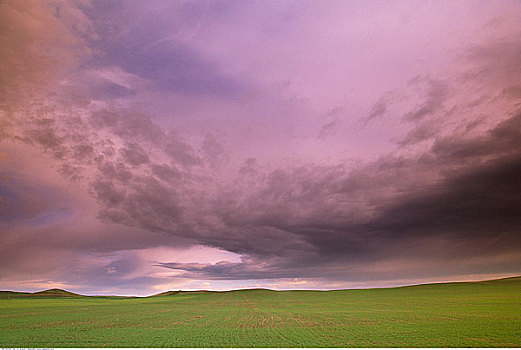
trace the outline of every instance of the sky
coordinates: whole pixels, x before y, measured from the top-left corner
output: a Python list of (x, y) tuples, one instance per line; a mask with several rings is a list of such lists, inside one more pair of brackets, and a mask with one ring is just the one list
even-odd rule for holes
[(222, 290), (259, 287), (277, 289), (332, 289), (382, 287), (431, 282), (479, 280), (521, 275), (521, 16), (521, 1), (315, 1), (255, 0), (55, 1), (3, 0), (0, 7), (0, 289), (24, 291), (59, 288), (86, 294), (148, 295), (169, 290)]

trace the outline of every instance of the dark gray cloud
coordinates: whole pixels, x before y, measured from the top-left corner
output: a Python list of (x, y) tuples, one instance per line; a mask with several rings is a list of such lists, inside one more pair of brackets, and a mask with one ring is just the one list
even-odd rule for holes
[[(355, 271), (357, 266), (399, 257), (413, 261), (447, 259), (456, 264), (463, 264), (466, 259), (482, 259), (508, 253), (519, 259), (521, 219), (521, 123), (519, 114), (500, 123), (480, 137), (466, 138), (460, 135), (439, 139), (428, 153), (414, 159), (384, 158), (359, 171), (347, 173), (344, 169), (312, 166), (306, 168), (279, 170), (272, 173), (260, 189), (250, 194), (247, 200), (235, 203), (228, 197), (219, 201), (220, 216), (228, 228), (217, 237), (206, 236), (198, 237), (204, 242), (257, 258), (248, 263), (194, 264), (160, 263), (159, 266), (185, 271), (191, 277), (240, 279), (249, 278), (316, 277), (320, 266), (322, 276), (333, 275), (334, 266), (345, 266), (342, 276), (362, 276)], [(435, 270), (434, 274), (450, 272), (451, 266), (446, 265)], [(505, 268), (505, 264), (498, 263), (491, 271)], [(470, 272), (473, 268), (466, 265), (460, 271)], [(230, 234), (237, 229), (241, 230), (240, 236)], [(261, 261), (266, 264), (261, 268), (256, 270)]]
[(159, 179), (166, 182), (172, 182), (180, 178), (181, 174), (177, 168), (173, 166), (169, 166), (168, 164), (155, 164), (151, 166), (151, 167), (153, 174)]
[(168, 140), (165, 146), (165, 151), (174, 161), (178, 162), (184, 166), (193, 166), (201, 163), (200, 158), (196, 154), (193, 148), (188, 144), (179, 139), (179, 137), (172, 133), (171, 136)]
[(103, 179), (98, 180), (92, 183), (91, 188), (93, 193), (98, 200), (104, 205), (100, 213), (100, 218), (110, 221), (125, 224), (131, 226), (136, 225), (154, 232), (170, 232), (175, 228), (181, 212), (182, 208), (178, 203), (177, 195), (176, 191), (161, 184), (153, 178), (140, 177), (136, 177), (127, 186), (118, 186), (112, 182)]
[(489, 160), (487, 156), (499, 157), (512, 155), (517, 153), (521, 147), (521, 141), (519, 137), (521, 130), (521, 115), (518, 114), (499, 123), (484, 136), (470, 137), (461, 137), (453, 136), (440, 139), (433, 145), (432, 149), (437, 158), (453, 164), (467, 164), (471, 162), (475, 163), (484, 160)]
[(399, 146), (407, 146), (414, 145), (420, 142), (434, 138), (439, 132), (441, 128), (439, 121), (433, 121), (429, 122), (423, 123), (413, 128), (403, 139), (398, 141)]
[[(521, 76), (520, 60), (521, 62), (521, 43), (517, 40), (518, 32), (508, 37), (497, 38), (499, 39), (483, 45), (473, 45), (466, 53), (466, 58), (475, 65), (465, 76), (468, 79), (481, 79), (486, 82), (489, 88), (496, 87), (494, 85), (498, 85), (502, 88), (509, 89), (520, 87), (515, 78)], [(488, 84), (495, 82), (492, 86)]]
[[(184, 277), (218, 279), (329, 278), (384, 278), (381, 272), (366, 272), (360, 266), (381, 264), (398, 257), (415, 261), (444, 259), (458, 265), (470, 259), (484, 259), (508, 253), (517, 256), (521, 243), (519, 238), (521, 198), (518, 178), (521, 174), (521, 114), (516, 114), (498, 123), (486, 132), (476, 135), (454, 134), (437, 138), (428, 151), (413, 157), (388, 156), (351, 170), (344, 165), (328, 166), (309, 163), (301, 166), (284, 166), (265, 172), (254, 159), (247, 159), (230, 187), (212, 173), (213, 163), (226, 157), (225, 149), (215, 136), (207, 135), (198, 151), (175, 134), (166, 132), (145, 115), (118, 110), (96, 112), (74, 120), (83, 126), (76, 136), (69, 127), (64, 134), (62, 127), (67, 121), (34, 119), (25, 136), (19, 139), (40, 146), (65, 165), (79, 168), (78, 173), (84, 175), (90, 192), (99, 205), (98, 218), (108, 224), (116, 224), (161, 235), (165, 241), (181, 239), (243, 255), (243, 263), (187, 264), (165, 261), (156, 265), (185, 272)], [(466, 266), (460, 271), (479, 272), (483, 265)], [(450, 273), (451, 266), (443, 265), (432, 274)], [(511, 261), (497, 264), (494, 271), (513, 265)], [(116, 137), (111, 140), (105, 139), (105, 131)], [(96, 166), (86, 169), (80, 167), (89, 162)], [(40, 138), (35, 131), (54, 136)]]
[(142, 147), (138, 144), (134, 143), (131, 143), (126, 145), (126, 147), (122, 151), (122, 155), (124, 160), (129, 164), (134, 166), (138, 166), (149, 162), (149, 158), (148, 156)]
[(365, 125), (374, 119), (382, 116), (386, 113), (388, 106), (389, 102), (387, 97), (382, 97), (374, 104), (367, 118), (365, 119), (364, 124)]
[(206, 134), (201, 146), (201, 150), (204, 155), (209, 162), (213, 165), (223, 162), (227, 161), (227, 153), (223, 144), (219, 142), (219, 140), (212, 134)]
[(318, 133), (318, 138), (320, 139), (324, 139), (336, 133), (340, 123), (340, 119), (335, 118), (331, 120), (322, 125)]
[[(245, 261), (233, 264), (185, 265), (173, 262), (158, 262), (158, 266), (185, 271), (185, 277), (236, 279), (354, 276), (361, 279), (360, 265), (369, 265), (397, 257), (415, 259), (438, 259), (442, 256), (456, 263), (460, 260), (518, 252), (521, 243), (518, 236), (521, 203), (519, 183), (521, 156), (521, 115), (517, 114), (499, 123), (484, 134), (473, 136), (455, 134), (437, 139), (428, 152), (412, 158), (386, 156), (361, 168), (348, 170), (344, 165), (324, 166), (312, 164), (296, 167), (286, 166), (259, 176), (257, 162), (251, 158), (245, 163), (234, 186), (212, 185), (213, 177), (204, 169), (211, 169), (211, 162), (222, 158), (224, 150), (213, 134), (202, 141), (200, 154), (173, 134), (168, 135), (144, 115), (134, 114), (127, 120), (124, 110), (86, 115), (84, 125), (92, 125), (92, 131), (109, 130), (121, 139), (110, 141), (100, 137), (89, 140), (61, 134), (57, 124), (46, 120), (34, 122), (51, 138), (37, 138), (31, 128), (26, 142), (39, 144), (60, 161), (72, 166), (90, 161), (96, 164), (96, 171), (90, 181), (89, 191), (99, 204), (98, 217), (103, 221), (161, 234), (165, 237), (178, 237), (244, 255)], [(168, 163), (155, 163), (152, 159), (159, 151)], [(125, 123), (143, 125), (123, 132)], [(335, 272), (339, 266), (345, 266), (343, 273)], [(63, 150), (64, 158), (55, 149)]]
[[(404, 117), (405, 120), (410, 121), (417, 121), (422, 119), (439, 111), (443, 106), (444, 102), (448, 96), (449, 90), (446, 82), (441, 81), (437, 80), (427, 80), (427, 89), (425, 98), (424, 102), (419, 105), (412, 111), (407, 113)], [(413, 84), (417, 84), (416, 79)]]

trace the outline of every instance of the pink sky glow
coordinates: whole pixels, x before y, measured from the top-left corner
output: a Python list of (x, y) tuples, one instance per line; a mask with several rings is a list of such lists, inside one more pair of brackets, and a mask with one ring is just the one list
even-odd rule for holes
[(173, 289), (232, 289), (258, 287), (280, 289), (330, 289), (380, 287), (443, 281), (487, 279), (521, 274), (521, 3), (517, 1), (205, 1), (54, 1), (7, 0), (0, 2), (0, 178), (0, 289), (30, 291), (56, 287), (87, 294), (147, 295)]

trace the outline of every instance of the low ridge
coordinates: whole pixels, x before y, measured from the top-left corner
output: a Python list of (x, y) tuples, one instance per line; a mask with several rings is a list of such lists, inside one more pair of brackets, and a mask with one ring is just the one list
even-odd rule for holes
[(49, 289), (41, 291), (37, 292), (31, 294), (37, 296), (48, 296), (57, 297), (61, 296), (66, 297), (81, 297), (82, 295), (71, 292), (61, 289)]
[[(26, 292), (4, 291), (0, 291), (0, 298), (3, 299), (7, 298), (30, 297), (85, 297), (87, 296), (60, 289), (54, 288), (31, 293)], [(398, 287), (385, 288), (383, 289), (429, 287), (439, 285), (475, 284), (521, 284), (521, 276), (510, 277), (490, 280), (461, 282), (446, 282), (425, 284), (413, 285)], [(180, 294), (190, 294), (213, 293), (242, 292), (277, 292), (273, 290), (264, 288), (254, 288), (250, 289), (242, 289), (226, 291), (210, 291), (206, 290), (186, 291), (181, 290), (173, 291), (168, 291), (148, 296), (151, 297), (159, 297), (172, 296)], [(311, 291), (309, 290), (298, 290), (301, 291)], [(109, 297), (107, 296), (96, 296), (99, 297)]]

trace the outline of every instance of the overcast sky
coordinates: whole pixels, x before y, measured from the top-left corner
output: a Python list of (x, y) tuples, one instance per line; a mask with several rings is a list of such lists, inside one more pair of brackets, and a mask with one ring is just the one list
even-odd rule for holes
[(258, 287), (281, 289), (330, 289), (389, 286), (440, 281), (476, 280), (521, 274), (521, 5), (520, 1), (219, 1), (49, 1), (3, 0), (0, 9), (0, 289), (30, 291), (58, 287), (80, 293), (147, 295), (173, 289), (228, 289)]

